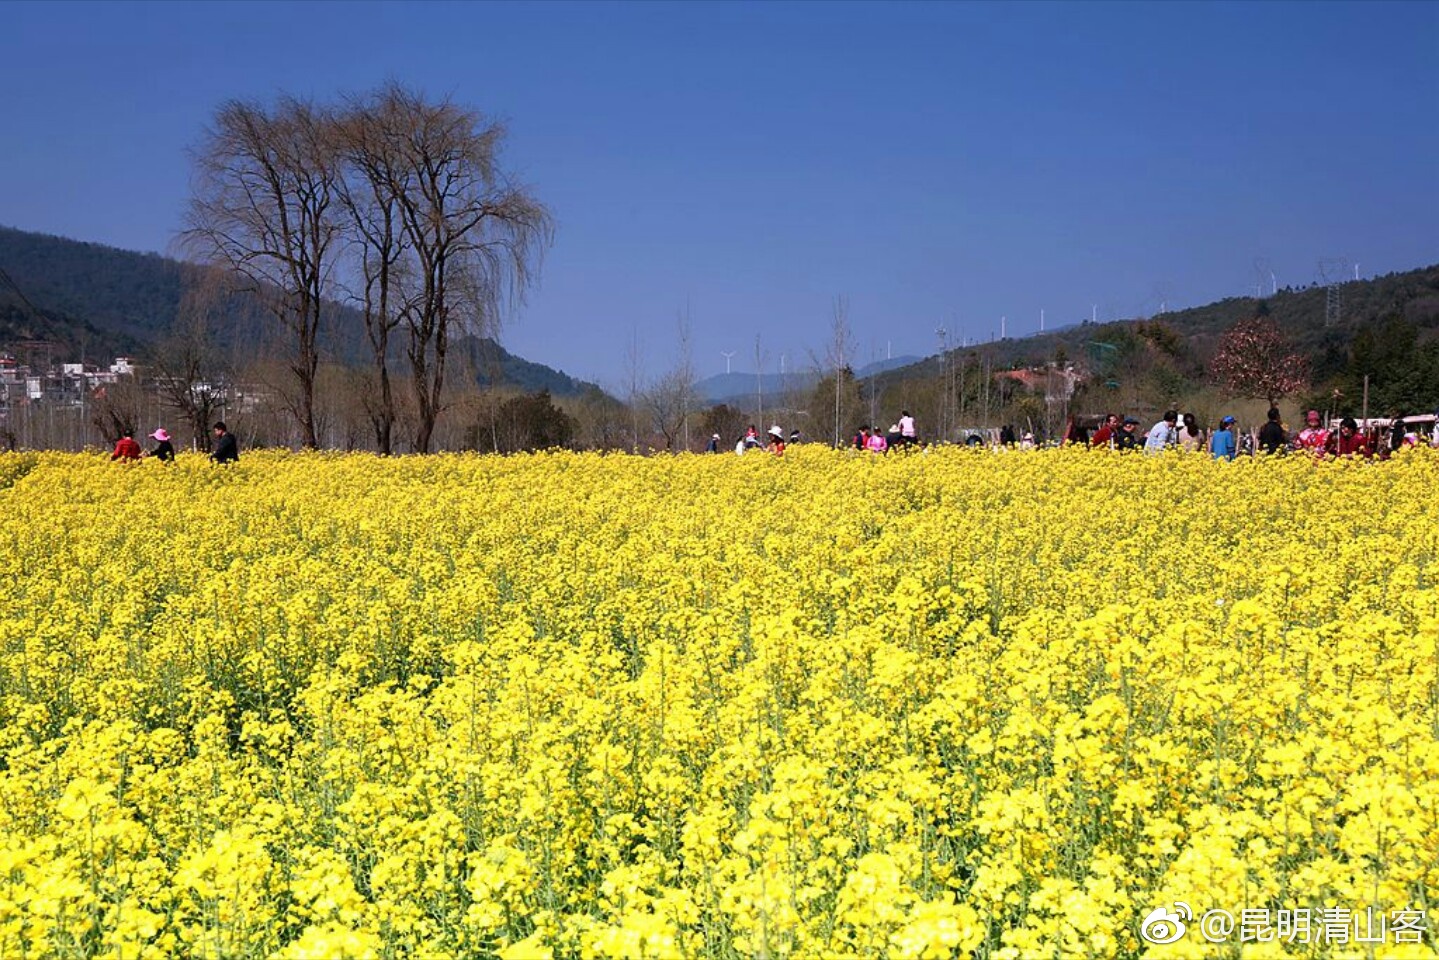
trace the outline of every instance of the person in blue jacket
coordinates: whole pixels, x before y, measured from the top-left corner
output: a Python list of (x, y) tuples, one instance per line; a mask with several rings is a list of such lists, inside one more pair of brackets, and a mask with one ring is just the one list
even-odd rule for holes
[(1234, 416), (1226, 416), (1221, 419), (1219, 429), (1212, 435), (1210, 444), (1213, 457), (1217, 460), (1232, 460), (1236, 458), (1237, 448), (1234, 430), (1235, 420)]

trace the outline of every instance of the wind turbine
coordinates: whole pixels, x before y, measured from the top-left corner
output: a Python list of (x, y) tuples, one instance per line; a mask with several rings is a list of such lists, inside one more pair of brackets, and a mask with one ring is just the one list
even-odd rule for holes
[(731, 360), (735, 353), (736, 352), (728, 352), (720, 351), (721, 355), (726, 359), (726, 375), (730, 374), (731, 370)]
[(1271, 291), (1271, 295), (1277, 294), (1277, 279), (1274, 272), (1271, 261), (1267, 258), (1260, 257), (1254, 260), (1254, 268), (1259, 281), (1258, 288), (1262, 288), (1263, 280), (1267, 277), (1270, 281)]

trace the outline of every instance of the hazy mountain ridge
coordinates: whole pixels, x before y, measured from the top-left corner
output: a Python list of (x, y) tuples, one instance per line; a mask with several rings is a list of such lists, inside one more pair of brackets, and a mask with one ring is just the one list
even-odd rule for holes
[[(753, 400), (760, 391), (767, 397), (812, 388), (825, 374), (810, 368), (784, 374), (770, 373), (759, 376), (752, 372), (735, 372), (713, 375), (695, 383), (695, 394), (703, 401), (713, 403)], [(906, 355), (878, 361), (860, 367), (854, 371), (855, 377), (862, 379), (922, 362), (920, 357)]]

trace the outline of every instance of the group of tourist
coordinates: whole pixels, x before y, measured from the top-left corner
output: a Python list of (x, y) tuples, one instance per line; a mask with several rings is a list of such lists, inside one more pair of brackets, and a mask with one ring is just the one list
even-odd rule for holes
[(1065, 444), (1126, 450), (1142, 449), (1150, 454), (1172, 448), (1190, 451), (1207, 451), (1216, 459), (1231, 460), (1240, 455), (1308, 452), (1318, 456), (1341, 456), (1386, 457), (1398, 449), (1419, 445), (1422, 438), (1399, 417), (1393, 417), (1389, 428), (1372, 428), (1365, 433), (1351, 416), (1341, 420), (1337, 431), (1326, 428), (1317, 409), (1306, 412), (1304, 428), (1292, 434), (1284, 427), (1279, 409), (1270, 407), (1264, 425), (1251, 433), (1239, 433), (1234, 416), (1223, 416), (1214, 431), (1207, 431), (1194, 414), (1181, 414), (1171, 409), (1143, 435), (1138, 432), (1139, 419), (1110, 413), (1092, 435), (1072, 418), (1065, 437)]
[[(145, 451), (133, 437), (134, 430), (126, 431), (116, 444), (112, 453), (111, 461), (135, 462), (148, 457), (164, 462), (172, 462), (176, 455), (170, 435), (164, 428), (159, 428), (148, 436), (157, 442), (155, 448)], [(210, 457), (216, 463), (238, 462), (239, 456), (238, 441), (221, 420), (213, 425), (215, 442)]]
[[(1391, 418), (1390, 426), (1363, 431), (1353, 418), (1345, 417), (1334, 431), (1324, 426), (1318, 410), (1307, 411), (1304, 428), (1291, 435), (1283, 426), (1278, 408), (1270, 408), (1265, 422), (1257, 431), (1239, 433), (1235, 416), (1223, 416), (1214, 430), (1207, 430), (1191, 412), (1181, 415), (1172, 409), (1144, 433), (1139, 432), (1140, 421), (1134, 417), (1109, 413), (1092, 434), (1075, 418), (1071, 418), (1063, 439), (1063, 445), (1154, 453), (1173, 448), (1188, 451), (1205, 451), (1216, 459), (1233, 460), (1238, 456), (1259, 453), (1309, 452), (1319, 456), (1355, 456), (1387, 458), (1393, 451), (1421, 444), (1425, 440), (1400, 417)], [(850, 440), (852, 448), (878, 454), (919, 445), (915, 418), (906, 409), (888, 431), (869, 426), (862, 427)], [(149, 452), (141, 448), (130, 430), (116, 442), (111, 461), (133, 462), (147, 457), (170, 463), (176, 455), (169, 433), (161, 427), (148, 436), (157, 443)], [(802, 435), (796, 429), (787, 436), (779, 425), (773, 425), (763, 437), (752, 423), (733, 447), (737, 454), (758, 450), (782, 456), (787, 444), (799, 443)], [(210, 458), (219, 464), (239, 461), (238, 441), (222, 421), (213, 424), (215, 443)], [(1032, 432), (1017, 436), (1012, 426), (1000, 430), (999, 446), (1029, 449), (1037, 445)], [(713, 433), (705, 452), (718, 453), (722, 445), (721, 434)], [(984, 446), (985, 440), (976, 433), (966, 439), (968, 446)], [(1439, 447), (1439, 429), (1431, 441)]]
[[(863, 426), (851, 439), (851, 445), (856, 449), (877, 453), (887, 453), (890, 449), (909, 447), (918, 443), (915, 419), (908, 410), (903, 410), (898, 420), (886, 431), (870, 426)], [(763, 438), (752, 423), (734, 445), (734, 452), (741, 455), (751, 450), (759, 450), (778, 455), (783, 454), (787, 444), (799, 443), (803, 439), (799, 430), (791, 430), (786, 441), (786, 434), (779, 425), (772, 425)], [(705, 448), (707, 453), (719, 453), (723, 442), (719, 433), (713, 433)]]
[(908, 410), (903, 410), (898, 421), (891, 425), (888, 431), (883, 431), (877, 426), (863, 426), (851, 439), (851, 445), (856, 449), (877, 453), (885, 453), (894, 448), (907, 448), (913, 446), (918, 442), (915, 419)]

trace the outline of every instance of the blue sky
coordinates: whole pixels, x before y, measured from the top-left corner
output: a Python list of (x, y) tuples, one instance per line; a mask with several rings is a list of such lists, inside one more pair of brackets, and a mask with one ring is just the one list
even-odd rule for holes
[(188, 148), (221, 101), (289, 92), (323, 98), (394, 79), (508, 120), (507, 163), (553, 210), (559, 227), (537, 289), (506, 326), (505, 344), (523, 356), (616, 386), (633, 338), (651, 376), (675, 362), (677, 316), (688, 308), (698, 370), (753, 369), (757, 335), (770, 370), (805, 367), (824, 351), (835, 296), (846, 295), (860, 363), (886, 353), (933, 353), (940, 324), (968, 339), (1033, 332), (1043, 309), (1048, 323), (1137, 315), (1253, 291), (1258, 257), (1271, 263), (1280, 285), (1313, 282), (1319, 258), (1350, 257), (1365, 276), (1439, 261), (1439, 3), (993, 3), (271, 4), (6, 4), (0, 11), (0, 223), (143, 250), (168, 250), (189, 193)]

